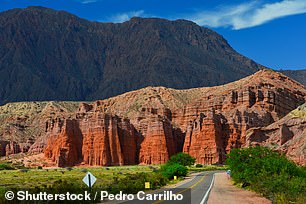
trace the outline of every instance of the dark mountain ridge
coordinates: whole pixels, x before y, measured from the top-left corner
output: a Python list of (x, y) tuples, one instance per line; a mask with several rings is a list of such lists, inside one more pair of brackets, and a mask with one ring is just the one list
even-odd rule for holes
[(154, 18), (145, 19), (141, 18), (133, 18), (129, 21), (119, 24), (91, 22), (65, 12), (39, 7), (29, 7), (25, 9), (15, 9), (0, 13), (0, 104), (14, 101), (53, 100), (86, 100), (103, 99), (129, 91), (149, 86), (162, 86), (180, 89), (224, 84), (241, 78), (251, 74), (262, 68), (262, 66), (236, 52), (222, 36), (209, 29), (201, 27), (192, 22), (184, 20), (172, 21)]
[(281, 70), (280, 72), (299, 82), (305, 86), (306, 86), (306, 69), (302, 70)]

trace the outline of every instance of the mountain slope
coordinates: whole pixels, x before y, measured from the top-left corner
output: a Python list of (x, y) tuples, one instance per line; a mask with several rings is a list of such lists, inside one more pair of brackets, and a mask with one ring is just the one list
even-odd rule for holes
[(306, 86), (306, 70), (281, 70), (283, 71), (279, 71), (282, 73), (299, 82), (305, 86)]
[(187, 88), (218, 85), (237, 80), (259, 70), (261, 66), (234, 51), (222, 36), (209, 29), (201, 27), (191, 22), (183, 20), (171, 21), (160, 19), (152, 19), (133, 18), (129, 21), (117, 24), (90, 22), (65, 12), (39, 7), (29, 7), (25, 9), (15, 9), (0, 13), (0, 103), (15, 101), (50, 100), (89, 100), (105, 98), (148, 86), (164, 86), (174, 88)]

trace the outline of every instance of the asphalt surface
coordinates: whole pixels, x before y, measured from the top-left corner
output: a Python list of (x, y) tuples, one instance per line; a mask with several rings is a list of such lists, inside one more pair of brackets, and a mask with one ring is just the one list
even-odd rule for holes
[(155, 201), (141, 200), (136, 199), (129, 201), (111, 202), (112, 204), (116, 203), (133, 204), (173, 204), (171, 203), (180, 204), (178, 203), (187, 204), (204, 204), (207, 202), (208, 196), (206, 196), (206, 200), (203, 199), (206, 193), (210, 187), (213, 179), (213, 174), (216, 172), (202, 172), (192, 176), (190, 180), (184, 183), (173, 188), (166, 188), (160, 189), (150, 193), (145, 193), (148, 194), (164, 194), (165, 190), (170, 196), (172, 193), (172, 198), (175, 196), (180, 194), (183, 195), (183, 200), (179, 201), (178, 200), (172, 201), (161, 199), (163, 200), (153, 200)]

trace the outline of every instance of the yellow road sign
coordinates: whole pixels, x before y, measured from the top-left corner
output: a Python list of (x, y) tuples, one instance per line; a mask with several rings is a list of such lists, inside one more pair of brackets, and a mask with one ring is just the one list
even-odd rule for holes
[(150, 189), (150, 182), (145, 182), (145, 189)]

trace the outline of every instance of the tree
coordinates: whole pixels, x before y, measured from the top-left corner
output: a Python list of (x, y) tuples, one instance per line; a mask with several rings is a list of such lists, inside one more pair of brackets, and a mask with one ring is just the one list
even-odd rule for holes
[(189, 154), (184, 153), (180, 152), (182, 153), (179, 153), (175, 155), (171, 156), (170, 161), (169, 159), (168, 163), (174, 163), (179, 164), (183, 166), (189, 166), (194, 164), (195, 162), (195, 158), (190, 156)]
[(187, 175), (188, 170), (187, 167), (184, 166), (176, 163), (168, 163), (161, 166), (161, 172), (163, 176), (169, 179), (173, 179), (175, 175), (176, 176), (179, 177), (183, 177)]

